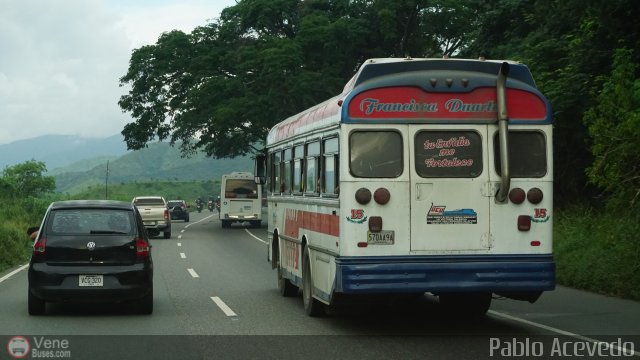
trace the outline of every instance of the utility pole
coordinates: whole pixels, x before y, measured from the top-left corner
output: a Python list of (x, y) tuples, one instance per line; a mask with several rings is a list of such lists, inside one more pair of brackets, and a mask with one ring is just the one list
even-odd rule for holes
[(105, 199), (108, 199), (108, 186), (109, 168), (109, 159), (107, 162), (106, 172), (105, 189)]

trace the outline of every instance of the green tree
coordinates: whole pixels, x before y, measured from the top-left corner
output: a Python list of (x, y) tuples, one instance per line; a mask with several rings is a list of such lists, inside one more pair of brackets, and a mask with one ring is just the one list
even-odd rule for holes
[(637, 65), (634, 60), (632, 49), (618, 49), (615, 54), (612, 72), (605, 82), (594, 106), (585, 113), (584, 119), (592, 139), (591, 149), (595, 159), (592, 166), (588, 168), (589, 180), (604, 189), (611, 194), (610, 203), (619, 208), (631, 209), (640, 215), (640, 153), (637, 148), (640, 141), (640, 80), (637, 75)]
[(128, 71), (120, 80), (121, 85), (131, 85), (129, 93), (121, 97), (118, 105), (135, 119), (122, 130), (128, 149), (141, 149), (154, 139), (169, 140), (172, 145), (178, 143), (184, 156), (201, 150), (213, 157), (233, 157), (259, 151), (270, 128), (287, 117), (338, 94), (363, 61), (371, 57), (431, 56), (463, 49), (473, 23), (465, 19), (466, 14), (475, 14), (470, 7), (451, 0), (428, 1), (424, 0), (331, 0), (243, 0), (221, 12), (220, 20), (195, 29), (189, 35), (179, 31), (164, 33), (155, 44), (133, 50)]
[(46, 166), (43, 162), (32, 160), (23, 163), (8, 167), (3, 170), (0, 180), (0, 190), (5, 198), (16, 198), (37, 197), (46, 193), (54, 192), (55, 188), (55, 179), (51, 176), (45, 176)]

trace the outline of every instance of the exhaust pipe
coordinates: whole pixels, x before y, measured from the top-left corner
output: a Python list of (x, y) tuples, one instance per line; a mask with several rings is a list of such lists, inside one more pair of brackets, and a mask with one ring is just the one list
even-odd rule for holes
[(506, 99), (506, 80), (509, 70), (509, 65), (507, 62), (503, 62), (498, 73), (497, 82), (497, 112), (499, 131), (500, 154), (501, 174), (501, 180), (500, 187), (496, 195), (496, 202), (505, 204), (510, 187), (510, 175), (508, 151), (508, 117)]

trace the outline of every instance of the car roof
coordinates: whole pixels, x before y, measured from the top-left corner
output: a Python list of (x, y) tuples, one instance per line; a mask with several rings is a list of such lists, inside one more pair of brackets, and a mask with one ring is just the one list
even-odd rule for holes
[(129, 210), (133, 209), (133, 205), (129, 202), (113, 200), (67, 200), (65, 201), (60, 201), (54, 202), (49, 206), (53, 210), (57, 209), (74, 208), (109, 208)]

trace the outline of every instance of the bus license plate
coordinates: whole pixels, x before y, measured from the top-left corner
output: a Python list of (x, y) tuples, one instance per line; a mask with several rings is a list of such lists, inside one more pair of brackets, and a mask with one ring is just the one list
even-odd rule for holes
[(395, 236), (394, 231), (382, 231), (378, 232), (368, 232), (368, 244), (377, 245), (389, 245), (394, 244)]
[(82, 287), (102, 287), (103, 285), (103, 275), (79, 275), (79, 286)]

